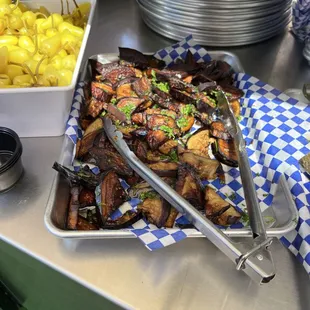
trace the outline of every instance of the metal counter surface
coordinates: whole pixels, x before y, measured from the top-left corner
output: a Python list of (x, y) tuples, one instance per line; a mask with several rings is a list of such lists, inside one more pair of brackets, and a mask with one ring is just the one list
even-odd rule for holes
[[(236, 271), (234, 265), (206, 239), (189, 239), (156, 252), (149, 252), (137, 239), (65, 241), (55, 238), (44, 228), (43, 217), (54, 173), (50, 167), (59, 156), (63, 137), (54, 138), (36, 138), (22, 139), (24, 150), (22, 158), (25, 169), (25, 175), (12, 190), (0, 195), (0, 238), (100, 294), (127, 308), (155, 310), (156, 309), (172, 309), (271, 310), (301, 310), (310, 309), (310, 288), (309, 277), (291, 253), (276, 240), (271, 247), (277, 270), (276, 278), (269, 284), (259, 287), (243, 274)], [(147, 52), (169, 45), (173, 42), (159, 36), (146, 27), (141, 20), (134, 0), (113, 0), (100, 1), (86, 54), (89, 56), (96, 53), (117, 52), (117, 46), (131, 47)], [(246, 72), (259, 78), (282, 90), (289, 88), (300, 88), (304, 82), (310, 81), (310, 68), (302, 56), (302, 44), (296, 42), (289, 32), (263, 43), (247, 47), (226, 49), (238, 54)]]

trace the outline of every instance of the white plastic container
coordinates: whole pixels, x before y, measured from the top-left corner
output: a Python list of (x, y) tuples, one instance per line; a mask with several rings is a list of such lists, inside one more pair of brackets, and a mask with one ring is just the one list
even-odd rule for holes
[[(59, 136), (64, 134), (66, 122), (70, 111), (74, 89), (76, 84), (93, 19), (96, 4), (96, 0), (83, 0), (76, 3), (86, 2), (87, 1), (91, 3), (91, 10), (76, 65), (71, 84), (65, 87), (52, 87), (0, 89), (0, 126), (11, 128), (21, 137)], [(21, 1), (31, 8), (37, 8), (43, 5), (50, 11), (60, 13), (61, 9), (60, 0), (39, 0), (35, 1)], [(69, 0), (71, 13), (74, 7), (73, 1)]]

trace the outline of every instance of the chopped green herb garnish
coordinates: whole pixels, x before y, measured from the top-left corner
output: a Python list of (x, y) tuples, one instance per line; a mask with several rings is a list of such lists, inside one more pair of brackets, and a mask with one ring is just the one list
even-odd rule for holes
[(153, 191), (148, 191), (150, 192), (144, 192), (140, 194), (139, 198), (140, 200), (144, 200), (148, 198), (151, 199), (153, 199), (157, 197), (157, 193)]
[(189, 116), (187, 115), (192, 115), (194, 114), (196, 110), (195, 106), (191, 104), (188, 104), (184, 106), (181, 109), (181, 113), (184, 115)]
[(125, 114), (128, 120), (129, 118), (130, 120), (131, 114), (136, 108), (137, 107), (133, 104), (130, 103), (125, 106), (118, 109)]
[(168, 155), (161, 155), (160, 158), (162, 160), (168, 160), (172, 162), (178, 162), (179, 160), (176, 150), (172, 150)]
[(175, 115), (168, 110), (162, 109), (161, 111), (161, 115), (168, 116), (174, 119), (175, 119)]
[(104, 110), (103, 110), (100, 115), (102, 117), (103, 117), (108, 113)]
[(151, 72), (152, 76), (152, 85), (162, 91), (166, 93), (169, 93), (170, 87), (169, 89), (169, 84), (166, 82), (157, 82), (156, 73), (153, 69)]
[(168, 138), (173, 139), (175, 138), (175, 136), (173, 132), (173, 129), (165, 125), (163, 125), (158, 128), (163, 131), (168, 137)]
[(154, 107), (152, 108), (157, 109), (159, 107), (158, 104), (156, 104), (152, 106)]
[(242, 116), (240, 115), (239, 114), (236, 118), (239, 123), (242, 119)]
[(249, 222), (250, 222), (249, 216), (246, 210), (244, 210), (241, 217), (241, 221), (243, 222), (244, 226), (249, 226)]
[(156, 74), (155, 70), (151, 70), (151, 72), (152, 78), (156, 80), (157, 78), (156, 79)]
[(179, 128), (183, 128), (187, 126), (188, 126), (188, 120), (186, 118), (182, 117), (177, 120), (177, 125)]
[(112, 98), (110, 102), (111, 104), (115, 105), (117, 101), (117, 99), (116, 98)]
[(232, 194), (225, 194), (225, 196), (231, 200), (235, 200), (236, 198), (236, 194), (234, 193), (230, 193)]
[(269, 195), (267, 194), (263, 194), (263, 197), (267, 197)]
[(172, 162), (178, 162), (179, 158), (178, 157), (177, 151), (176, 150), (172, 150), (169, 155)]
[(114, 123), (117, 127), (118, 126), (121, 124), (120, 120), (115, 120)]
[(259, 176), (261, 175), (258, 173), (256, 173), (257, 178)]

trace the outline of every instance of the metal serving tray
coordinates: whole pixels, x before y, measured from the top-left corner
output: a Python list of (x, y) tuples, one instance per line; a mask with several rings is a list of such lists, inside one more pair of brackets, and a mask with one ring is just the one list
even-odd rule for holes
[[(69, 185), (65, 179), (54, 171), (54, 178), (46, 208), (44, 220), (47, 228), (54, 235), (61, 238), (90, 239), (128, 238), (133, 238), (136, 236), (127, 229), (119, 230), (78, 231), (66, 230), (67, 211), (70, 198), (70, 192)], [(267, 237), (280, 237), (292, 230), (296, 227), (298, 218), (298, 213), (293, 200), (291, 194), (284, 177), (281, 176), (273, 202), (272, 206), (263, 212), (263, 216), (273, 217), (275, 220), (272, 225), (266, 228)], [(232, 53), (224, 51), (210, 51), (209, 53), (212, 59), (221, 60), (225, 61), (231, 65), (235, 72), (244, 72), (241, 64), (237, 56)], [(74, 148), (73, 142), (66, 136), (65, 136), (60, 158), (58, 162), (66, 166), (72, 165), (72, 160)], [(252, 237), (252, 230), (248, 227), (238, 229), (223, 229), (223, 232), (230, 237)], [(95, 59), (101, 62), (105, 63), (117, 60), (118, 54), (100, 54), (90, 57), (90, 59)], [(82, 74), (82, 81), (89, 81), (91, 72), (87, 61), (86, 65)], [(198, 231), (188, 237), (205, 237)]]

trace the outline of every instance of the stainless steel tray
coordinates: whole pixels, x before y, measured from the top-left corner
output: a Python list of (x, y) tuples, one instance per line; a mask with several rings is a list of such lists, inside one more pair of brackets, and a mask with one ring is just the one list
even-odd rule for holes
[[(66, 230), (67, 209), (69, 204), (70, 194), (69, 186), (66, 180), (60, 174), (55, 173), (54, 179), (46, 208), (44, 219), (47, 229), (56, 236), (62, 238), (89, 239), (129, 238), (133, 238), (136, 236), (127, 229), (113, 231), (109, 230), (87, 231), (74, 231)], [(267, 237), (279, 237), (287, 233), (296, 227), (298, 218), (298, 213), (293, 200), (291, 194), (284, 177), (281, 177), (274, 198), (272, 206), (263, 212), (263, 216), (273, 217), (275, 220), (272, 225), (266, 229)], [(235, 72), (244, 72), (238, 57), (231, 53), (223, 51), (210, 51), (209, 54), (214, 59), (223, 60), (230, 64)], [(65, 135), (61, 156), (58, 161), (63, 165), (71, 166), (74, 147), (73, 142)], [(223, 229), (223, 232), (230, 237), (252, 237), (252, 230), (246, 227), (241, 229)], [(110, 62), (118, 59), (118, 54), (101, 54), (90, 57), (90, 59), (96, 59), (104, 63)], [(90, 77), (90, 69), (87, 62), (82, 76), (82, 80), (88, 81)], [(193, 233), (190, 237), (205, 237), (198, 231)]]

